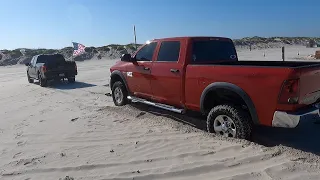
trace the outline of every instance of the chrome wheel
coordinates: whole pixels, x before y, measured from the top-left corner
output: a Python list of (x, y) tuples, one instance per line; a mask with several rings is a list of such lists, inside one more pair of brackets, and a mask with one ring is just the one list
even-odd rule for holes
[(120, 87), (116, 87), (114, 90), (114, 96), (115, 100), (119, 105), (123, 100), (123, 93)]
[(214, 125), (213, 123), (214, 129), (214, 131), (219, 134), (226, 137), (236, 137), (236, 127), (234, 122), (229, 116), (223, 115), (218, 115), (214, 120)]

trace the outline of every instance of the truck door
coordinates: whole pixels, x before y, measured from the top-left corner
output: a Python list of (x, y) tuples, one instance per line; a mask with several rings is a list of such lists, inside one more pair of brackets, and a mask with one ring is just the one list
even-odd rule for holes
[(130, 90), (134, 95), (135, 96), (148, 99), (151, 99), (152, 95), (151, 86), (151, 82), (152, 62), (154, 54), (157, 44), (157, 42), (152, 42), (149, 44), (147, 44), (143, 47), (134, 55), (135, 61), (128, 65), (127, 66), (127, 82)]
[(153, 96), (154, 101), (178, 107), (182, 107), (181, 99), (183, 90), (182, 87), (183, 66), (184, 62), (183, 61), (183, 57), (181, 57), (181, 42), (178, 40), (173, 40), (171, 41), (167, 40), (161, 42), (159, 49), (154, 62), (153, 62), (151, 74), (152, 76), (151, 85)]
[(36, 73), (36, 58), (37, 60), (36, 56), (34, 57), (33, 57), (30, 63), (30, 66), (28, 68), (28, 72), (30, 77), (35, 78), (37, 78)]

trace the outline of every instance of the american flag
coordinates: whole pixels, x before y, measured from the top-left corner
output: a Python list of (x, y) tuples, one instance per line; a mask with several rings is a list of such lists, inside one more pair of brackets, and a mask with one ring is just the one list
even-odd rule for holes
[(85, 46), (82, 44), (74, 42), (72, 42), (73, 44), (73, 56), (77, 56), (85, 52)]

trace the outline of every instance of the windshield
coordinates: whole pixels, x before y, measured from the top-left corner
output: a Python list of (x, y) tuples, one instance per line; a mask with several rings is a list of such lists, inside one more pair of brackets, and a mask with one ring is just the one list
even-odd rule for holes
[(224, 61), (237, 61), (237, 56), (236, 51), (234, 47), (234, 44), (230, 41), (229, 41), (228, 41), (206, 40), (208, 41), (194, 41), (192, 45), (193, 49), (192, 54), (192, 62), (193, 64), (204, 63), (212, 63)]

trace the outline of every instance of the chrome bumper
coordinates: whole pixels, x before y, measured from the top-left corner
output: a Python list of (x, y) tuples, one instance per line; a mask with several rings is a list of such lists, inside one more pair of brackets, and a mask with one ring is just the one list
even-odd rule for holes
[(304, 117), (305, 119), (308, 115), (317, 114), (318, 114), (319, 117), (319, 112), (320, 104), (317, 104), (307, 109), (293, 113), (289, 113), (282, 111), (275, 111), (272, 122), (272, 126), (274, 127), (291, 128), (295, 128)]

